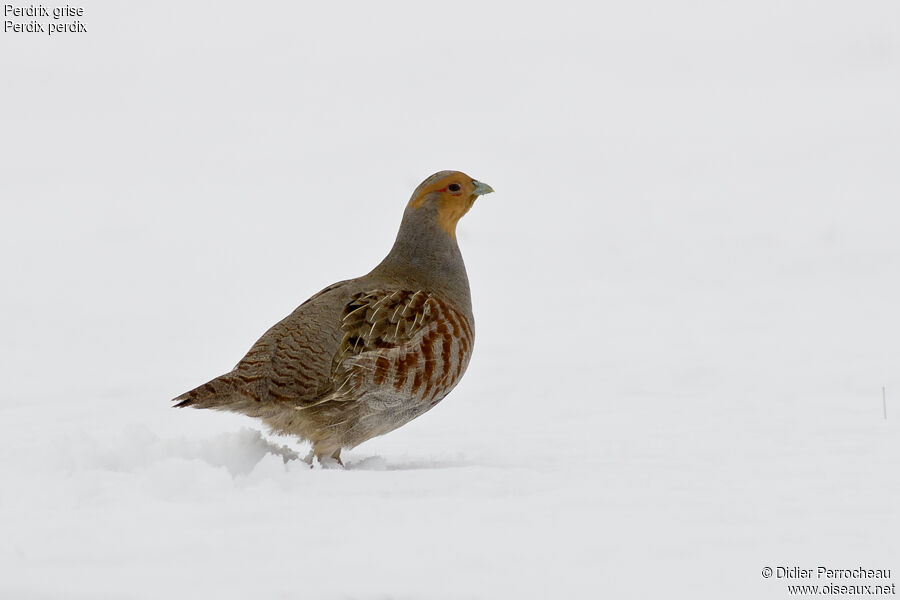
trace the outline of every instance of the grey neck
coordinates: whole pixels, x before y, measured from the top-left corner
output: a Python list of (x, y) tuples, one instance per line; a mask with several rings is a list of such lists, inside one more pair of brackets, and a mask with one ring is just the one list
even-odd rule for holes
[(440, 228), (437, 222), (436, 208), (427, 205), (420, 208), (406, 208), (396, 240), (391, 250), (385, 258), (370, 274), (383, 278), (415, 283), (424, 290), (437, 292), (444, 295), (466, 313), (471, 315), (471, 300), (468, 280), (463, 259), (456, 241)]

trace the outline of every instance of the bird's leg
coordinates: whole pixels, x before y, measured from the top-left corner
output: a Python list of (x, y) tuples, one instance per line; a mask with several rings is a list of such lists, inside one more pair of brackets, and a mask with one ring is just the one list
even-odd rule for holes
[(302, 460), (308, 464), (311, 469), (313, 466), (313, 460), (315, 457), (315, 453), (313, 449), (310, 449), (309, 453)]
[(319, 463), (322, 468), (343, 468), (344, 466), (340, 457), (341, 449), (340, 447), (329, 454), (328, 452), (330, 448), (323, 450), (314, 450), (316, 459), (317, 458)]

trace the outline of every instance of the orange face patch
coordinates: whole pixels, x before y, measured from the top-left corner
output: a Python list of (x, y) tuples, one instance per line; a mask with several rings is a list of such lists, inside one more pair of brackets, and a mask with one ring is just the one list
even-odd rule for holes
[(471, 208), (477, 196), (472, 178), (460, 172), (447, 172), (431, 181), (427, 180), (417, 189), (409, 204), (413, 208), (421, 208), (428, 197), (433, 197), (437, 205), (437, 218), (439, 226), (452, 238), (456, 239), (455, 230), (458, 222)]

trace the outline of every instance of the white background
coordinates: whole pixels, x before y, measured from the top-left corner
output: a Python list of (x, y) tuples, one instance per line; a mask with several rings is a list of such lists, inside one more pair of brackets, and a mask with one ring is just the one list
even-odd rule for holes
[[(892, 568), (900, 573), (900, 316), (900, 206), (900, 4), (884, 1), (657, 2), (421, 3), (84, 2), (84, 34), (0, 34), (0, 370), (0, 595), (6, 598), (250, 598), (787, 598), (786, 579), (763, 579), (763, 566)], [(411, 190), (429, 173), (460, 169), (496, 188), (460, 224), (459, 239), (469, 270), (478, 332), (475, 355), (465, 379), (439, 407), (404, 428), (345, 453), (346, 471), (310, 470), (271, 453), (285, 444), (304, 454), (305, 445), (272, 436), (245, 416), (169, 409), (169, 399), (230, 369), (262, 332), (327, 283), (365, 273), (387, 253)]]

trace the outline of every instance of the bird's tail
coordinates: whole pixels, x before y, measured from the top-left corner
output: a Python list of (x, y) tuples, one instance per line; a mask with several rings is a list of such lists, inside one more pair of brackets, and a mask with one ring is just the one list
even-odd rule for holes
[(242, 398), (241, 390), (237, 387), (231, 374), (226, 374), (212, 380), (175, 398), (172, 402), (177, 402), (173, 407), (180, 408), (188, 407), (199, 408), (208, 408), (226, 410), (233, 410), (233, 405), (240, 402)]

